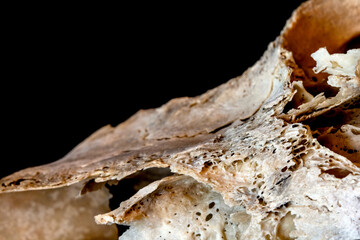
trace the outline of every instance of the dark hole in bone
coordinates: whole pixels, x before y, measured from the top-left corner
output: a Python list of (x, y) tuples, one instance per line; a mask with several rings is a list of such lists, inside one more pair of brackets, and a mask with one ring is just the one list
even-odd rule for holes
[(325, 173), (335, 176), (337, 178), (341, 179), (345, 177), (351, 173), (350, 171), (343, 169), (338, 168), (335, 168), (331, 169), (323, 171)]
[(83, 189), (82, 189), (80, 194), (82, 195), (88, 193), (86, 192), (91, 192), (95, 191), (99, 189), (103, 186), (103, 183), (96, 183), (94, 179), (93, 179), (89, 181), (84, 185)]
[[(150, 169), (143, 170), (131, 175), (126, 178), (122, 180), (116, 185), (106, 184), (106, 186), (110, 191), (113, 196), (110, 200), (110, 209), (113, 210), (119, 207), (119, 205), (121, 202), (126, 200), (133, 196), (138, 190), (155, 181), (163, 178), (172, 174), (169, 168), (148, 168)], [(127, 226), (121, 225), (117, 225), (120, 237), (129, 227)]]
[(286, 202), (278, 206), (276, 209), (286, 208), (289, 207), (290, 203), (290, 201)]
[[(340, 108), (336, 108), (329, 111), (315, 118), (310, 119), (303, 122), (304, 124), (309, 126), (313, 132), (317, 129), (329, 127), (340, 128), (341, 126), (350, 122), (353, 116), (349, 115), (346, 111), (346, 110)], [(355, 109), (359, 108), (358, 104), (354, 103), (356, 104), (348, 107), (348, 109), (357, 110)]]
[[(353, 125), (357, 118), (359, 118), (360, 110), (360, 97), (358, 97), (335, 108), (313, 119), (310, 119), (303, 122), (304, 124), (308, 125), (313, 133), (315, 132), (317, 133), (312, 135), (318, 140), (320, 144), (328, 148), (334, 152), (339, 154), (347, 158), (355, 164), (359, 165), (360, 163), (357, 151), (356, 147), (354, 145), (353, 141), (347, 141), (342, 138), (341, 134), (336, 134), (341, 132), (341, 126), (348, 124)], [(356, 135), (356, 131), (351, 132)]]
[(19, 179), (15, 181), (10, 183), (9, 185), (20, 185), (21, 182), (25, 181), (25, 179), (21, 179), (23, 178)]
[(344, 47), (344, 52), (349, 51), (347, 50), (353, 49), (360, 48), (360, 35), (357, 36), (349, 41), (349, 42), (346, 43)]

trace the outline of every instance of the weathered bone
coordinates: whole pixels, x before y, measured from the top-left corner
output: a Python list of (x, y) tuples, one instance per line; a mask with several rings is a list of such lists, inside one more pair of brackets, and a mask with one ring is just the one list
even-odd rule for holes
[[(11, 201), (11, 194), (52, 191), (60, 193), (81, 183), (89, 182), (93, 184), (114, 180), (118, 181), (141, 170), (149, 168), (169, 168), (178, 175), (165, 178), (148, 185), (114, 211), (96, 217), (96, 222), (105, 224), (118, 223), (132, 226), (120, 239), (132, 239), (136, 238), (153, 239), (159, 238), (176, 239), (180, 236), (205, 239), (335, 239), (360, 239), (360, 164), (359, 160), (360, 110), (359, 105), (360, 89), (359, 68), (360, 50), (356, 49), (343, 54), (332, 53), (345, 52), (347, 44), (360, 34), (360, 2), (356, 0), (313, 0), (304, 3), (295, 11), (279, 37), (269, 45), (262, 58), (242, 75), (198, 97), (174, 99), (157, 109), (140, 111), (128, 120), (114, 128), (106, 126), (96, 132), (63, 158), (53, 163), (23, 170), (0, 180), (1, 201)], [(0, 220), (5, 214), (0, 211)], [(209, 207), (214, 203), (218, 208)]]

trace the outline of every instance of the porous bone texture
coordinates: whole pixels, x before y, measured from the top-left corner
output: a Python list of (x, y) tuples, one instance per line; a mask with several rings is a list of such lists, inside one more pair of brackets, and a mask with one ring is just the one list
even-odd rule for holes
[[(176, 154), (170, 168), (174, 171), (188, 175), (205, 184), (211, 186), (214, 191), (221, 193), (225, 203), (229, 206), (243, 207), (246, 211), (246, 216), (252, 219), (246, 231), (236, 232), (238, 238), (249, 239), (287, 239), (291, 238), (304, 239), (357, 239), (360, 235), (359, 223), (360, 211), (360, 194), (359, 169), (356, 163), (345, 157), (336, 153), (321, 145), (317, 139), (313, 137), (311, 129), (302, 123), (290, 123), (276, 117), (278, 111), (283, 108), (284, 100), (283, 85), (278, 85), (280, 89), (275, 89), (268, 100), (258, 112), (245, 121), (234, 122), (229, 128), (223, 130), (213, 141), (194, 148), (186, 152)], [(99, 222), (108, 223), (112, 222), (129, 224), (133, 226), (124, 236), (138, 231), (138, 226), (144, 227), (143, 221), (157, 220), (145, 210), (134, 211), (130, 210), (143, 207), (130, 201), (114, 212), (98, 217)], [(213, 236), (207, 230), (197, 231), (194, 238), (205, 239), (222, 239), (222, 236), (233, 240), (235, 235), (224, 228)], [(181, 211), (183, 205), (164, 200), (166, 206), (171, 206), (176, 209), (164, 213), (164, 219), (173, 219), (172, 214), (177, 211)], [(162, 239), (165, 231), (151, 231), (158, 239)], [(178, 235), (168, 233), (166, 239), (177, 239)], [(179, 228), (176, 234), (188, 234), (185, 230), (181, 233)], [(344, 79), (339, 77), (339, 82)], [(132, 215), (127, 219), (127, 214)]]
[(114, 180), (118, 181), (141, 170), (151, 168), (170, 168), (176, 175), (149, 184), (115, 210), (96, 216), (96, 222), (103, 224), (125, 224), (131, 227), (120, 239), (325, 239), (360, 239), (360, 231), (359, 106), (360, 87), (359, 72), (359, 50), (346, 50), (347, 46), (360, 32), (360, 2), (356, 0), (312, 0), (304, 3), (295, 11), (279, 37), (269, 45), (262, 58), (242, 75), (197, 97), (175, 99), (156, 109), (140, 111), (128, 120), (114, 128), (107, 126), (96, 132), (62, 159), (47, 165), (26, 169), (0, 180), (0, 190), (4, 196), (11, 194), (35, 193), (54, 188), (59, 189), (84, 181), (93, 184)]

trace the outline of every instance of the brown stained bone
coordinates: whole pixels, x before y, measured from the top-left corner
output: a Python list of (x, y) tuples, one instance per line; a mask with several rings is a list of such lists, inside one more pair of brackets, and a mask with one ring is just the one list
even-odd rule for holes
[[(242, 75), (198, 97), (175, 99), (159, 108), (139, 112), (125, 122), (114, 128), (106, 126), (96, 132), (63, 158), (53, 163), (20, 171), (0, 180), (0, 191), (4, 193), (20, 191), (59, 188), (85, 180), (100, 182), (122, 179), (140, 170), (155, 167), (169, 167), (173, 172), (187, 176), (179, 179), (187, 179), (205, 191), (221, 195), (221, 200), (229, 207), (246, 209), (246, 215), (251, 217), (251, 224), (239, 236), (253, 237), (257, 239), (295, 238), (316, 239), (320, 231), (325, 240), (341, 236), (348, 239), (360, 238), (360, 171), (357, 155), (352, 152), (341, 153), (336, 145), (340, 141), (355, 147), (358, 139), (358, 101), (360, 93), (358, 66), (354, 70), (354, 76), (346, 76), (327, 73), (314, 74), (311, 69), (316, 65), (310, 55), (321, 47), (327, 47), (330, 53), (339, 51), (360, 34), (360, 16), (359, 0), (312, 0), (301, 5), (293, 14), (279, 37), (269, 45), (262, 58)], [(126, 209), (120, 209), (97, 218), (102, 223), (126, 223), (132, 226), (128, 234), (138, 234), (133, 230), (145, 221), (149, 228), (157, 220), (148, 216), (149, 212), (141, 211), (126, 212), (131, 204), (138, 200), (136, 195), (122, 205)], [(354, 112), (335, 124), (323, 128), (310, 123), (332, 111)], [(161, 197), (152, 194), (168, 184), (174, 184), (177, 176), (162, 180), (140, 190), (139, 194), (157, 203)], [(169, 210), (164, 213), (163, 219), (172, 220), (174, 212)], [(227, 238), (225, 231), (219, 231)], [(166, 201), (171, 209), (171, 201)], [(339, 130), (331, 133), (331, 129)]]
[(326, 75), (322, 74), (316, 74), (311, 70), (315, 66), (315, 62), (310, 55), (321, 47), (326, 47), (330, 53), (337, 53), (346, 51), (346, 45), (354, 39), (360, 36), (360, 25), (355, 23), (360, 22), (360, 16), (358, 13), (358, 8), (359, 2), (352, 0), (345, 0), (340, 3), (336, 0), (319, 0), (315, 1), (309, 1), (302, 4), (288, 21), (282, 33), (284, 48), (292, 52), (296, 62), (305, 73), (303, 82), (305, 87), (313, 94), (317, 94), (321, 92), (329, 92), (332, 96), (337, 91), (326, 83)]
[[(289, 85), (290, 76), (291, 72), (297, 73), (299, 68), (307, 72), (315, 65), (310, 57), (310, 53), (320, 47), (325, 46), (334, 51), (357, 35), (360, 30), (358, 25), (350, 24), (349, 21), (358, 22), (359, 15), (355, 13), (357, 1), (322, 1), (318, 0), (305, 3), (295, 12), (287, 24), (278, 40), (271, 44), (262, 59), (240, 76), (198, 97), (175, 99), (157, 109), (145, 110), (140, 111), (128, 120), (114, 128), (106, 126), (96, 132), (63, 158), (51, 164), (23, 170), (0, 180), (0, 191), (16, 191), (58, 187), (68, 185), (82, 180), (95, 178), (99, 181), (105, 181), (109, 179), (120, 179), (139, 170), (150, 167), (169, 167), (173, 155), (201, 145), (208, 141), (213, 141), (216, 137), (213, 132), (237, 120), (246, 119), (253, 115), (270, 95), (277, 92), (284, 106), (290, 99), (291, 92), (295, 92), (296, 87), (290, 86), (285, 86), (285, 91), (281, 85)], [(301, 121), (325, 112), (337, 104), (341, 104), (341, 100), (330, 99), (327, 107), (315, 111), (311, 109), (321, 101), (326, 101), (325, 97), (318, 96), (317, 101), (302, 109), (300, 119), (295, 112), (283, 119)], [(281, 67), (288, 74), (274, 73), (274, 69)], [(346, 18), (338, 16), (340, 10), (346, 12)], [(295, 64), (289, 54), (288, 49), (295, 58)], [(280, 86), (276, 85), (277, 80), (281, 75)], [(338, 31), (345, 31), (340, 34), (330, 34)], [(333, 19), (330, 25), (328, 19)], [(300, 26), (309, 26), (304, 29)], [(338, 98), (344, 99), (343, 95)]]
[[(197, 146), (215, 138), (214, 132), (234, 121), (248, 118), (256, 112), (271, 93), (275, 78), (272, 74), (273, 68), (282, 60), (278, 60), (279, 51), (272, 46), (269, 52), (253, 67), (240, 76), (198, 97), (192, 98), (182, 98), (173, 100), (158, 109), (142, 110), (125, 122), (114, 128), (106, 126), (95, 133), (78, 146), (66, 156), (58, 161), (48, 165), (23, 170), (1, 180), (0, 185), (0, 191), (14, 191), (58, 187), (70, 184), (84, 179), (99, 178), (100, 182), (113, 178), (120, 179), (137, 171), (149, 167), (165, 167), (169, 165), (169, 160), (172, 155)], [(257, 74), (262, 71), (262, 75)]]

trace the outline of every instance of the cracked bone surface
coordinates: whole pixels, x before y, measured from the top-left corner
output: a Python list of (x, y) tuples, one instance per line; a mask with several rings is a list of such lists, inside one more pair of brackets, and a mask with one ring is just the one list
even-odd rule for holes
[[(116, 127), (105, 126), (93, 134), (63, 158), (53, 163), (20, 171), (0, 180), (0, 200), (3, 206), (0, 210), (0, 239), (34, 239), (31, 234), (37, 239), (114, 239), (118, 237), (113, 223), (131, 226), (119, 239), (360, 239), (360, 89), (359, 68), (360, 50), (347, 48), (360, 34), (360, 2), (356, 0), (312, 0), (304, 3), (294, 12), (278, 38), (271, 43), (261, 59), (241, 75), (197, 97), (175, 99), (156, 109), (141, 111)], [(121, 180), (142, 170), (151, 168), (169, 168), (175, 175), (162, 178), (143, 187), (131, 198), (121, 203), (119, 208), (112, 211), (107, 207), (110, 194), (104, 187), (105, 182)], [(35, 223), (34, 217), (44, 220)], [(30, 200), (21, 201), (25, 197)]]

